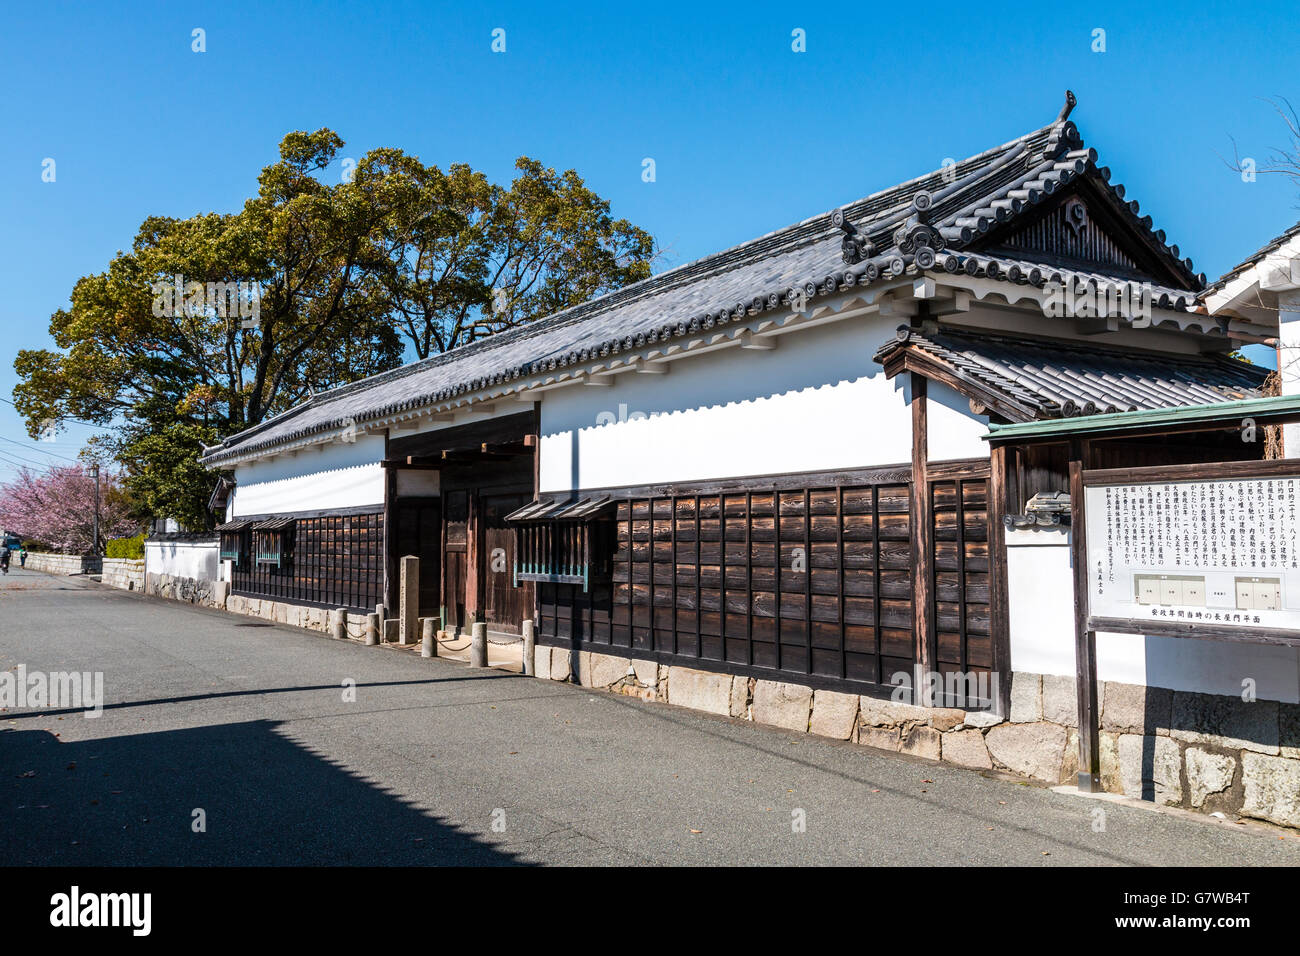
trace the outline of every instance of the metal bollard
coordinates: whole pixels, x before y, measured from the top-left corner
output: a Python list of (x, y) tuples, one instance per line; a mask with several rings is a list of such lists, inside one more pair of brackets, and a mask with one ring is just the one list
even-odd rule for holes
[(536, 676), (535, 653), (535, 634), (534, 621), (530, 619), (522, 621), (523, 656), (523, 671), (525, 675)]
[(469, 666), (474, 667), (488, 667), (487, 630), (486, 622), (477, 622), (472, 625), (472, 635), (469, 658)]
[(365, 642), (366, 646), (377, 646), (379, 642), (379, 635), (380, 619), (378, 614), (373, 612), (366, 615)]
[(425, 658), (437, 657), (437, 646), (436, 631), (437, 619), (430, 617), (421, 618), (422, 647), (421, 656)]

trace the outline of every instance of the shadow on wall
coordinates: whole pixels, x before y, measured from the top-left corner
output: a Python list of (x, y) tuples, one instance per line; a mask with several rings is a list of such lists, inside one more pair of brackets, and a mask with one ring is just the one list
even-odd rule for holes
[[(209, 865), (518, 865), (515, 856), (409, 804), (287, 738), (276, 721), (241, 723), (65, 743), (46, 731), (0, 731), (0, 777), (4, 782), (0, 805), (0, 866)], [(191, 830), (196, 807), (206, 812), (206, 833)]]

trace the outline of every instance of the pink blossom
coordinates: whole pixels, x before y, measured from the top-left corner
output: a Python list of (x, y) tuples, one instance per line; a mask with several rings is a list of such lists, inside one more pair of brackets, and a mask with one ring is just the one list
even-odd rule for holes
[[(0, 486), (0, 529), (47, 545), (57, 550), (73, 553), (93, 552), (93, 534), (95, 482), (89, 469), (79, 464), (54, 467), (43, 473), (23, 468), (15, 480)], [(116, 476), (101, 471), (100, 484), (100, 540), (134, 535), (140, 530), (139, 523), (127, 516), (127, 505)]]

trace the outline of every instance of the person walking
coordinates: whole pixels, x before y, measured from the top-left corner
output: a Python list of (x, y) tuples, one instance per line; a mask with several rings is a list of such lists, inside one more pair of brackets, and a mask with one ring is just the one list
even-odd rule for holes
[(24, 545), (20, 544), (19, 549), (20, 568), (25, 568), (25, 563), (27, 555), (27, 551)]
[(7, 575), (9, 571), (11, 550), (7, 542), (0, 540), (0, 571)]

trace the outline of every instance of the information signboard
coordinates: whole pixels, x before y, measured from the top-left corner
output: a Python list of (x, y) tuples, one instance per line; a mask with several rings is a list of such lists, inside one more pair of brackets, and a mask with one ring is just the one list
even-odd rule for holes
[(1088, 605), (1090, 616), (1158, 625), (1199, 625), (1214, 628), (1300, 629), (1300, 476), (1266, 476), (1092, 484), (1085, 487), (1086, 544), (1088, 567)]

